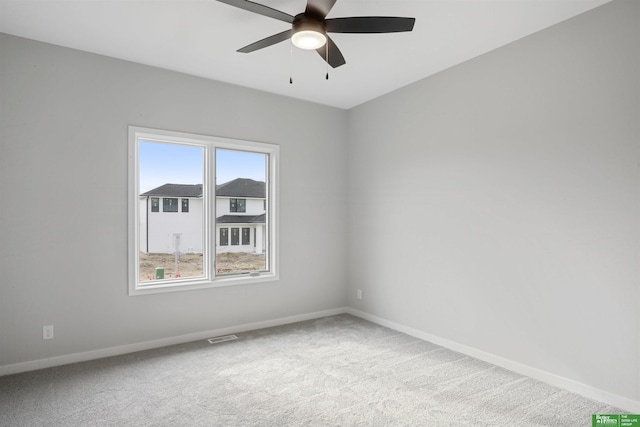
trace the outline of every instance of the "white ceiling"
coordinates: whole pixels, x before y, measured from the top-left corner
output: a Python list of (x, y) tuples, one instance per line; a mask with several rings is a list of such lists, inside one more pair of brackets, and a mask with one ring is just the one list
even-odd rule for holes
[[(286, 23), (232, 7), (214, 0), (0, 0), (0, 32), (118, 58), (346, 109), (350, 108), (601, 5), (612, 0), (338, 0), (328, 17), (369, 16), (400, 16), (417, 18), (413, 32), (388, 34), (331, 34), (348, 62), (341, 67), (329, 70), (330, 78), (325, 81), (326, 65), (316, 52), (296, 49), (288, 41), (248, 54), (235, 52), (243, 46), (289, 28)], [(255, 0), (294, 16), (303, 11), (307, 0)], [(288, 83), (292, 73), (294, 84)]]

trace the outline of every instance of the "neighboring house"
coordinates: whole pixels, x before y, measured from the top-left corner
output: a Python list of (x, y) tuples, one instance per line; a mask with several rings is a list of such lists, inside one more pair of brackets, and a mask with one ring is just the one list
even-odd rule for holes
[(263, 253), (266, 248), (266, 187), (265, 182), (242, 178), (238, 178), (216, 187), (216, 252), (246, 252)]
[[(203, 211), (202, 184), (191, 185), (183, 184), (165, 184), (140, 195), (140, 251), (147, 253), (203, 253), (202, 215)], [(216, 252), (240, 252), (263, 253), (266, 247), (266, 186), (264, 182), (243, 178), (238, 178), (216, 187)]]

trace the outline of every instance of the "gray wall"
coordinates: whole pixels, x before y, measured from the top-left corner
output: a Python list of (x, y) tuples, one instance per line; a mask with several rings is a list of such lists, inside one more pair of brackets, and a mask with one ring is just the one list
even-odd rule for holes
[[(627, 0), (614, 2), (360, 106), (349, 112), (349, 305), (375, 316), (638, 401), (640, 397), (639, 232), (639, 78), (640, 2)], [(363, 301), (356, 300), (356, 289), (363, 289)]]
[[(0, 366), (82, 352), (344, 307), (346, 302), (346, 115), (344, 111), (5, 35), (0, 35), (2, 134), (0, 150), (0, 245)], [(281, 281), (262, 284), (133, 297), (127, 295), (127, 125), (134, 125), (274, 143), (281, 145), (280, 226)], [(42, 341), (42, 324), (55, 324), (55, 340)]]

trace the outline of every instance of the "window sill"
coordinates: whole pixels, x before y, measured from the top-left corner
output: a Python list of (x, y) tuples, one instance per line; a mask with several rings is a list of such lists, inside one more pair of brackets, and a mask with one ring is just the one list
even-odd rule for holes
[(203, 289), (240, 285), (265, 283), (279, 280), (278, 275), (266, 272), (258, 275), (243, 274), (226, 277), (219, 277), (213, 280), (197, 278), (195, 279), (187, 279), (159, 282), (150, 282), (149, 284), (136, 286), (135, 288), (129, 289), (129, 296), (135, 296), (161, 293), (185, 291)]

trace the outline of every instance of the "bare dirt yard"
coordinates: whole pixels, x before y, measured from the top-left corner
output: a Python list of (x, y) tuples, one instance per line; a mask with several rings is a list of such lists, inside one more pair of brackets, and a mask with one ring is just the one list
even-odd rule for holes
[[(147, 281), (155, 279), (155, 270), (158, 266), (164, 268), (164, 278), (189, 277), (199, 277), (203, 275), (203, 258), (202, 254), (183, 254), (179, 256), (176, 271), (176, 260), (174, 254), (150, 254), (140, 253), (139, 258), (140, 282)], [(237, 253), (222, 253), (216, 255), (216, 268), (218, 274), (229, 274), (234, 273), (265, 270), (265, 254)]]

